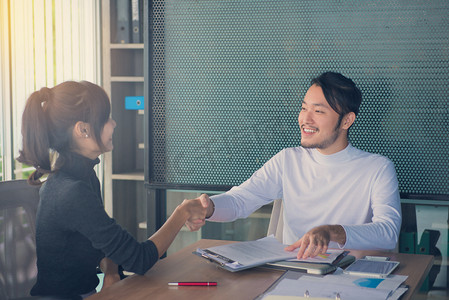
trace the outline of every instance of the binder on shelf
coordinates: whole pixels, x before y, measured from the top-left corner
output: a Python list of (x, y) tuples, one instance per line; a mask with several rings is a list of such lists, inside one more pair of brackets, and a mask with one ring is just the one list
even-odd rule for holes
[(126, 96), (125, 99), (125, 109), (130, 110), (143, 110), (144, 108), (144, 97), (142, 96)]
[(416, 251), (417, 254), (427, 254), (434, 255), (434, 250), (440, 236), (440, 232), (436, 230), (425, 229), (422, 234), (421, 238)]
[(130, 43), (130, 21), (129, 17), (130, 15), (129, 4), (129, 0), (117, 0), (116, 4), (117, 12), (116, 17), (117, 15), (116, 30), (116, 36), (114, 42), (119, 43), (125, 44), (126, 43)]
[(132, 23), (131, 21), (132, 27), (132, 43), (142, 43), (141, 35), (142, 31), (141, 24), (141, 5), (142, 7), (140, 0), (132, 0), (131, 5), (131, 17)]
[(409, 232), (403, 231), (400, 233), (399, 244), (399, 252), (402, 253), (410, 253), (414, 254), (415, 253), (416, 243), (416, 232)]
[[(416, 250), (416, 254), (421, 254), (432, 255), (436, 258), (441, 259), (441, 252), (436, 246), (440, 236), (440, 232), (436, 230), (425, 229), (422, 234), (420, 240), (419, 244), (417, 246)], [(440, 271), (441, 265), (434, 264), (431, 269), (428, 275), (422, 285), (420, 289), (421, 292), (428, 292), (433, 286), (436, 278)]]

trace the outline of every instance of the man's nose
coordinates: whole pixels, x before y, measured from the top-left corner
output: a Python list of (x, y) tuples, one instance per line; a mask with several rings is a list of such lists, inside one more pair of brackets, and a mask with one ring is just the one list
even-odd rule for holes
[(302, 111), (300, 114), (298, 119), (300, 123), (309, 123), (313, 122), (312, 114), (306, 111)]

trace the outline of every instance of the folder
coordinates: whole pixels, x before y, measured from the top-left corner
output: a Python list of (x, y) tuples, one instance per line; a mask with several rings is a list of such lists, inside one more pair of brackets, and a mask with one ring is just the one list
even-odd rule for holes
[(432, 250), (435, 248), (437, 243), (440, 236), (440, 232), (436, 230), (425, 229), (422, 234), (421, 237), (420, 241), (416, 250), (416, 254), (425, 254), (430, 255), (434, 254)]
[(131, 5), (131, 10), (132, 38), (132, 43), (140, 43), (142, 42), (141, 37), (141, 30), (142, 32), (141, 23), (141, 15), (140, 17), (141, 11), (141, 5), (140, 0), (132, 0)]
[[(392, 275), (386, 278), (380, 279), (373, 279), (348, 275), (338, 271), (330, 275), (319, 276), (306, 274), (290, 270), (286, 272), (261, 295), (255, 299), (274, 299), (284, 300), (285, 296), (294, 297), (304, 297), (308, 299), (339, 299), (343, 300), (348, 299), (399, 299), (409, 288), (403, 285), (408, 276), (400, 275)], [(285, 298), (289, 300), (294, 298)]]
[(129, 6), (129, 0), (117, 0), (117, 14), (116, 31), (116, 35), (115, 42), (124, 44), (125, 43), (130, 43), (130, 22), (129, 17), (130, 13)]
[[(441, 253), (437, 253), (440, 251), (436, 247), (436, 245), (440, 236), (440, 232), (436, 230), (425, 229), (422, 234), (420, 240), (419, 244), (417, 246), (416, 250), (416, 254), (421, 254), (432, 255), (441, 257)], [(431, 289), (440, 270), (440, 266), (434, 264), (431, 269), (428, 276), (427, 276), (420, 289), (421, 292), (427, 292)]]
[(416, 243), (416, 232), (409, 232), (403, 231), (400, 233), (399, 244), (399, 252), (402, 253), (409, 253), (413, 254), (415, 253)]

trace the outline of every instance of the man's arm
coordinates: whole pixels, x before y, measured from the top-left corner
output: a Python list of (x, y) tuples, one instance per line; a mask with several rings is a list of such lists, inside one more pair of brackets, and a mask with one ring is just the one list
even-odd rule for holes
[(220, 222), (228, 222), (248, 217), (252, 213), (264, 205), (268, 204), (277, 199), (282, 198), (282, 166), (284, 162), (285, 151), (283, 150), (275, 155), (268, 161), (247, 180), (238, 186), (234, 186), (232, 189), (225, 193), (208, 197), (206, 202), (211, 205), (207, 216), (209, 221)]
[(393, 163), (389, 159), (377, 176), (375, 181), (372, 186), (371, 191), (371, 196), (370, 201), (373, 215), (370, 223), (362, 224), (344, 224), (343, 226), (347, 236), (345, 248), (352, 249), (382, 249), (387, 250), (395, 248), (398, 240), (402, 220), (400, 198), (398, 188), (398, 182)]
[(398, 239), (401, 221), (401, 210), (397, 179), (393, 164), (389, 160), (379, 173), (372, 185), (370, 202), (373, 216), (371, 222), (363, 224), (324, 225), (313, 228), (297, 241), (285, 249), (291, 251), (300, 247), (297, 258), (315, 256), (326, 251), (330, 241), (336, 242), (342, 247), (350, 249), (393, 249), (396, 245)]

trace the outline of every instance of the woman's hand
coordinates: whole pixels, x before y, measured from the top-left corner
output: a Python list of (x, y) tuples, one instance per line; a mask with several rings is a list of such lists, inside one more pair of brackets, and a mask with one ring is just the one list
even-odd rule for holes
[(196, 231), (200, 229), (205, 223), (205, 219), (213, 214), (213, 210), (214, 206), (212, 202), (207, 194), (203, 194), (198, 198), (189, 200), (185, 199), (181, 205), (186, 205), (186, 208), (189, 212), (189, 217), (185, 223), (186, 227), (191, 231)]
[(106, 257), (101, 260), (100, 264), (100, 268), (104, 274), (103, 284), (102, 289), (107, 287), (121, 280), (118, 271), (118, 266), (110, 259)]
[(158, 250), (159, 256), (162, 256), (166, 251), (175, 238), (180, 229), (185, 225), (189, 219), (191, 226), (188, 228), (193, 231), (201, 228), (205, 223), (206, 215), (208, 211), (207, 209), (199, 198), (195, 199), (185, 200), (179, 205), (176, 208), (172, 214), (158, 231), (148, 238), (154, 242)]
[(106, 288), (119, 281), (120, 281), (120, 277), (118, 273), (114, 274), (104, 274), (103, 284), (102, 289), (105, 288)]

